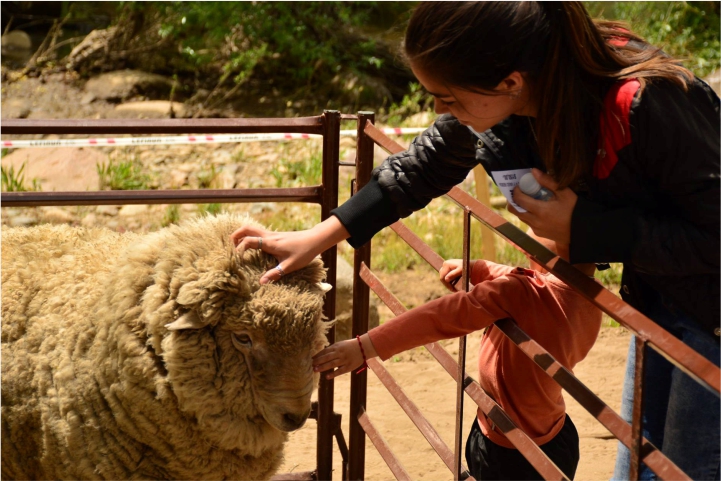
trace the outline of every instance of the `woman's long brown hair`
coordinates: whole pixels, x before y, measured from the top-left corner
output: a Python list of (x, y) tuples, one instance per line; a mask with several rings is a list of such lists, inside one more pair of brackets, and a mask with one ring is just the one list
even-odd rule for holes
[[(572, 185), (588, 172), (598, 145), (599, 120), (604, 94), (616, 80), (638, 78), (643, 88), (647, 82), (662, 79), (673, 82), (685, 90), (693, 79), (693, 74), (658, 49), (647, 45), (625, 25), (614, 22), (592, 21), (581, 2), (425, 2), (419, 5), (411, 17), (405, 39), (405, 54), (412, 64), (429, 73), (440, 72), (437, 77), (446, 84), (472, 91), (491, 93), (500, 82), (515, 70), (524, 74), (539, 105), (535, 124), (539, 153), (548, 171), (562, 187)], [(613, 45), (608, 42), (613, 39), (632, 41), (623, 45)]]

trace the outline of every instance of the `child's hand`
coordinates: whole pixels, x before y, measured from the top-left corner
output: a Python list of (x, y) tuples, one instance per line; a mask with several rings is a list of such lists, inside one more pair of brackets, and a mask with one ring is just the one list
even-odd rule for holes
[[(446, 288), (447, 288), (452, 292), (457, 292), (455, 285), (462, 276), (462, 259), (449, 259), (444, 262), (439, 272), (440, 280)], [(472, 271), (473, 261), (471, 261), (469, 267)]]
[(364, 360), (357, 339), (350, 339), (338, 342), (324, 349), (313, 357), (313, 369), (317, 372), (322, 372), (334, 369), (336, 370), (326, 375), (326, 379), (332, 379), (343, 374), (350, 372), (363, 365)]

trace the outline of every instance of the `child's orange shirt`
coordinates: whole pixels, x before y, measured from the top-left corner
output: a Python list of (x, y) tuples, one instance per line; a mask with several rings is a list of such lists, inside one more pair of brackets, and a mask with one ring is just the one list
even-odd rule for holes
[[(444, 296), (405, 313), (369, 331), (370, 338), (380, 358), (384, 360), (408, 349), (443, 339), (455, 338), (490, 326), (482, 337), (479, 358), (479, 382), (483, 389), (506, 411), (513, 421), (539, 445), (549, 442), (562, 429), (565, 419), (565, 406), (560, 386), (532, 361), (498, 329), (491, 326), (496, 320), (512, 317), (522, 330), (535, 340), (566, 368), (571, 369), (588, 354), (599, 333), (601, 321), (601, 311), (562, 281), (550, 274), (543, 275), (534, 270), (511, 267), (477, 259), (471, 274), (471, 282), (476, 285), (469, 293), (460, 292)], [(479, 409), (478, 418), (482, 433), (495, 443), (508, 448), (515, 448)]]

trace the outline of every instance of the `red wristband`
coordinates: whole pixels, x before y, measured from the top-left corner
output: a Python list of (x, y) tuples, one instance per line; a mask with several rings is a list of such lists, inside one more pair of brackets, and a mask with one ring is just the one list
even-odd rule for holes
[(360, 347), (361, 353), (363, 357), (363, 364), (359, 369), (355, 371), (355, 374), (359, 374), (368, 368), (367, 361), (367, 360), (361, 340), (359, 335), (357, 335), (356, 338)]

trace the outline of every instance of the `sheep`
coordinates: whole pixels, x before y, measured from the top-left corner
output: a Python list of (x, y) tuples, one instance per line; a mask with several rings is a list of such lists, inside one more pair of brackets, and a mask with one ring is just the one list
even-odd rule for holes
[(311, 411), (311, 395), (319, 376), (312, 371), (311, 356), (327, 344), (325, 333), (330, 325), (322, 316), (325, 270), (320, 259), (275, 283), (261, 286), (257, 280), (276, 259), (257, 250), (237, 253), (228, 236), (242, 224), (258, 224), (247, 217), (228, 214), (194, 220), (145, 235), (63, 226), (2, 229), (2, 479), (268, 479), (279, 467), (288, 433), (302, 426)]

